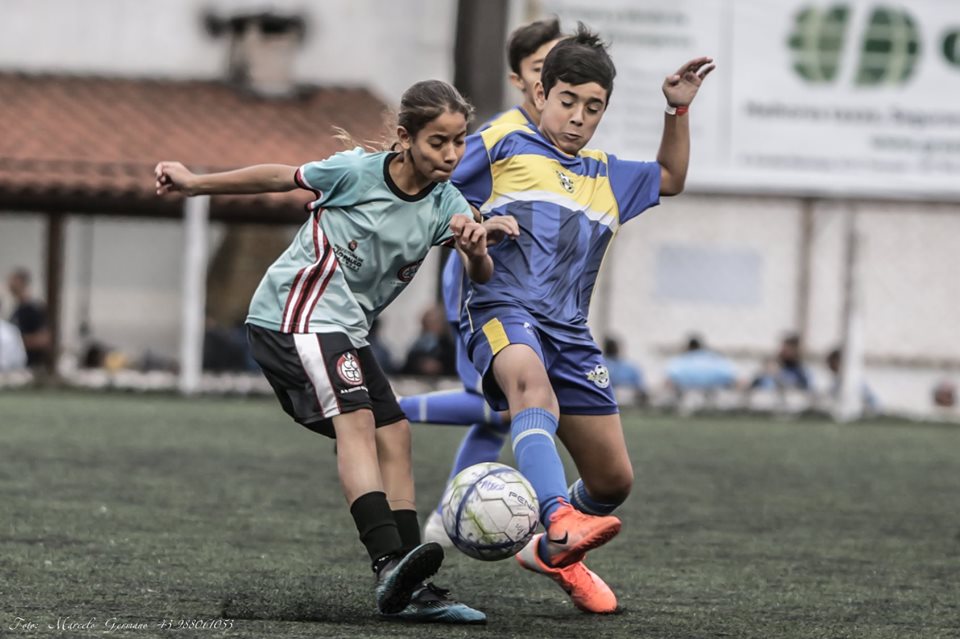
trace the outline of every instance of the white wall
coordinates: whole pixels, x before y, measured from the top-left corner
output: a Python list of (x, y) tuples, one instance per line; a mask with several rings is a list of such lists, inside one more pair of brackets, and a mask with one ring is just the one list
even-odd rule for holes
[(4, 0), (0, 9), (0, 69), (184, 78), (219, 78), (226, 67), (227, 41), (212, 39), (203, 28), (202, 15), (207, 8), (219, 15), (271, 8), (279, 13), (294, 12), (305, 16), (308, 35), (296, 59), (295, 74), (300, 81), (309, 83), (369, 86), (388, 101), (396, 102), (404, 89), (417, 80), (432, 78), (452, 80), (456, 3), (445, 0), (404, 0), (400, 2), (373, 0), (273, 0), (267, 3), (248, 0), (164, 0), (158, 3), (133, 0)]
[[(773, 355), (783, 334), (798, 329), (797, 293), (800, 280), (801, 204), (798, 200), (683, 195), (651, 210), (621, 228), (605, 265), (600, 296), (609, 294), (609, 299), (594, 299), (594, 308), (609, 309), (609, 313), (592, 313), (592, 325), (597, 339), (609, 333), (620, 338), (628, 356), (642, 365), (655, 387), (663, 381), (663, 367), (671, 349), (680, 349), (688, 333), (699, 332), (710, 346), (726, 352), (750, 354), (735, 361), (744, 377), (756, 373), (760, 355)], [(843, 216), (851, 205), (858, 214), (862, 243), (866, 379), (885, 407), (916, 413), (929, 412), (932, 382), (942, 378), (960, 379), (960, 340), (956, 333), (960, 320), (960, 253), (955, 248), (960, 232), (960, 206), (821, 202), (814, 206), (810, 269), (810, 290), (806, 342), (816, 385), (823, 390), (831, 384), (821, 358), (843, 340), (842, 323), (846, 243)]]
[(665, 198), (659, 207), (649, 210), (620, 229), (604, 267), (613, 281), (611, 292), (612, 331), (635, 343), (630, 351), (638, 357), (652, 354), (657, 348), (677, 344), (690, 332), (704, 332), (709, 342), (720, 348), (764, 348), (775, 341), (781, 331), (795, 327), (794, 289), (798, 271), (799, 204), (788, 200), (732, 199), (683, 196), (673, 199)]

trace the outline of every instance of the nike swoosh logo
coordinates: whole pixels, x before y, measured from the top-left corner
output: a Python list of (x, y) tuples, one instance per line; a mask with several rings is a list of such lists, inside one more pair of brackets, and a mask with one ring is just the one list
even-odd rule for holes
[(548, 536), (547, 538), (549, 542), (556, 543), (562, 545), (566, 544), (568, 540), (568, 530), (562, 538), (556, 539), (551, 538)]

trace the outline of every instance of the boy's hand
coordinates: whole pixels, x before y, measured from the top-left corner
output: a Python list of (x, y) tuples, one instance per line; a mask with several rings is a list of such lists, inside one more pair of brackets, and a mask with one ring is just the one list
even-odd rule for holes
[(487, 255), (486, 229), (480, 224), (473, 221), (464, 215), (455, 215), (451, 218), (450, 227), (458, 247), (468, 256), (474, 258), (479, 258)]
[(485, 220), (482, 224), (486, 230), (487, 246), (496, 244), (508, 237), (515, 240), (520, 234), (519, 226), (514, 216), (508, 215), (498, 215)]
[(704, 79), (715, 67), (712, 58), (705, 56), (692, 60), (679, 69), (675, 74), (666, 77), (662, 89), (668, 103), (672, 106), (689, 106), (696, 95)]
[(195, 175), (179, 162), (165, 161), (157, 164), (155, 169), (156, 185), (156, 191), (158, 195), (163, 195), (175, 192), (179, 192), (189, 196), (194, 194), (192, 187), (192, 182)]

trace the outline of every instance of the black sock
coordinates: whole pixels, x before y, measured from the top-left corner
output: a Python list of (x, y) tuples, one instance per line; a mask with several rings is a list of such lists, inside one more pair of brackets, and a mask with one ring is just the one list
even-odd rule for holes
[(403, 551), (405, 554), (421, 544), (421, 533), (416, 510), (394, 510), (393, 515), (395, 519), (401, 540)]
[(366, 548), (372, 562), (376, 565), (377, 561), (387, 556), (399, 552), (403, 545), (396, 520), (383, 492), (371, 492), (360, 496), (350, 505), (350, 511), (358, 530), (360, 539)]

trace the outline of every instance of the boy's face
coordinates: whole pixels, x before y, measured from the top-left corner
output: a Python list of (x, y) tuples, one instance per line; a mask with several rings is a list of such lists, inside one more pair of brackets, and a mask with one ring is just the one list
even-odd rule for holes
[(525, 103), (529, 105), (535, 105), (535, 87), (540, 78), (543, 62), (547, 55), (560, 40), (556, 39), (543, 44), (537, 50), (520, 61), (520, 74), (510, 72), (510, 82), (517, 89), (523, 93)]
[(543, 85), (538, 81), (536, 85), (536, 105), (541, 114), (540, 130), (556, 147), (568, 154), (576, 155), (590, 140), (599, 124), (606, 107), (607, 91), (596, 82), (574, 85), (558, 80), (552, 88), (548, 96), (544, 96)]
[(410, 151), (414, 161), (414, 165), (421, 174), (431, 181), (438, 182), (448, 181), (465, 151), (465, 140), (467, 132), (467, 120), (463, 114), (446, 111), (429, 122), (412, 138), (402, 126), (397, 129), (402, 149)]

